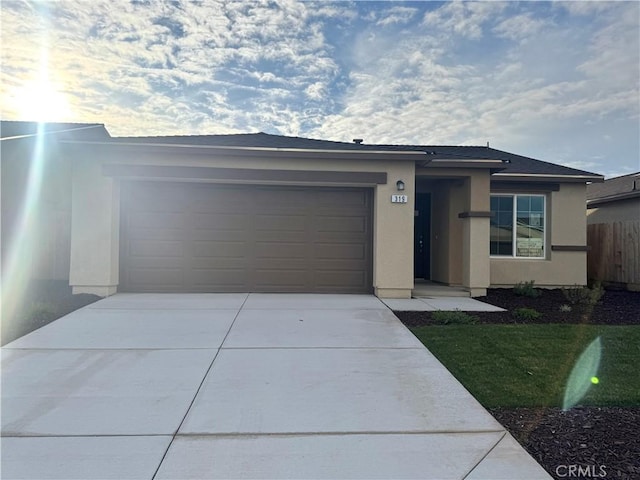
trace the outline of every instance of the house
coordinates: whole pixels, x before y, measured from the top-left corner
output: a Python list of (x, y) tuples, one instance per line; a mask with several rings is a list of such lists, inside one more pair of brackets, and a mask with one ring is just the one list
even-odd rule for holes
[(588, 255), (588, 278), (600, 281), (610, 286), (624, 287), (630, 290), (640, 291), (640, 171), (606, 180), (602, 183), (587, 185), (587, 203), (588, 243), (591, 248)]
[(68, 123), (39, 124), (35, 122), (2, 121), (0, 125), (1, 193), (1, 238), (0, 245), (3, 274), (11, 261), (9, 252), (14, 251), (15, 262), (19, 263), (21, 273), (30, 279), (63, 280), (68, 281), (70, 262), (71, 207), (71, 161), (62, 151), (60, 141), (78, 139), (95, 140), (108, 139), (109, 135), (103, 125)]
[(599, 175), (484, 147), (379, 145), (326, 141), (258, 133), (234, 135), (80, 138), (59, 140), (71, 171), (69, 281), (75, 293), (93, 293), (104, 296), (119, 292), (297, 292), (374, 293), (380, 297), (409, 298), (417, 278), (465, 288), (473, 296), (482, 296), (488, 287), (505, 287), (533, 279), (541, 287), (586, 284), (586, 183), (603, 181)]

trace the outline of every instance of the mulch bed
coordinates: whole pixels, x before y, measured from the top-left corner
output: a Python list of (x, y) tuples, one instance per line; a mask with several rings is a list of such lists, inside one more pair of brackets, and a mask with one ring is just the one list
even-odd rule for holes
[[(594, 407), (579, 407), (566, 411), (556, 408), (545, 408), (489, 409), (490, 412), (555, 479), (578, 478), (605, 478), (635, 480), (640, 478), (640, 436), (638, 432), (640, 425), (640, 408)], [(588, 475), (568, 476), (570, 464), (590, 468)]]
[[(511, 312), (518, 308), (532, 308), (543, 315), (534, 323), (564, 323), (568, 324), (587, 323), (609, 325), (640, 325), (640, 292), (618, 291), (606, 291), (602, 299), (592, 309), (569, 304), (561, 290), (542, 290), (542, 295), (536, 298), (515, 295), (511, 289), (490, 289), (486, 297), (478, 297), (477, 300), (506, 309), (506, 312), (472, 312), (478, 323), (506, 324), (511, 323), (524, 323), (515, 318)], [(434, 324), (430, 312), (394, 312), (408, 327), (414, 327)], [(560, 305), (571, 305), (571, 312), (560, 312)]]
[[(563, 480), (570, 478), (588, 479), (605, 478), (628, 480), (640, 479), (640, 407), (576, 407), (566, 411), (556, 408), (494, 408), (488, 410), (549, 473), (554, 479)], [(575, 324), (580, 323), (611, 325), (640, 325), (640, 292), (614, 291), (608, 290), (598, 304), (591, 308), (572, 307), (570, 312), (560, 312), (560, 306), (568, 303), (561, 290), (543, 290), (541, 297), (533, 298), (515, 295), (511, 289), (490, 289), (486, 297), (477, 299), (504, 308), (508, 312), (472, 312), (478, 323), (507, 324), (525, 323), (514, 318), (511, 312), (518, 308), (532, 308), (543, 314), (535, 323)], [(393, 312), (409, 327), (425, 326), (436, 324), (429, 312)], [(570, 469), (574, 465), (573, 476)]]

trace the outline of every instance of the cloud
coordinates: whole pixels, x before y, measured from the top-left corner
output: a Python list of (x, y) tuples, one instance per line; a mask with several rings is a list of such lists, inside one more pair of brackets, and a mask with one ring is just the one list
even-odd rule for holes
[[(33, 76), (40, 68), (37, 59), (41, 50), (48, 52), (50, 70), (60, 76), (58, 84), (68, 93), (76, 115), (86, 121), (106, 122), (114, 134), (128, 134), (140, 130), (141, 125), (158, 133), (175, 133), (177, 129), (197, 133), (206, 133), (201, 115), (220, 120), (219, 129), (241, 131), (250, 128), (265, 130), (283, 128), (286, 133), (297, 133), (295, 125), (304, 125), (304, 121), (283, 120), (271, 123), (274, 110), (285, 112), (295, 103), (309, 101), (331, 105), (327, 87), (340, 71), (329, 50), (318, 16), (338, 15), (342, 10), (338, 8), (317, 10), (311, 5), (290, 1), (273, 3), (257, 2), (154, 2), (147, 4), (102, 0), (94, 2), (59, 2), (36, 11), (27, 4), (10, 2), (2, 5), (3, 24), (2, 37), (2, 93), (9, 96), (26, 77)], [(3, 116), (20, 116), (15, 107), (5, 102)], [(172, 98), (178, 104), (173, 108), (167, 107)], [(169, 109), (173, 113), (169, 116), (161, 114)]]
[(130, 2), (122, 0), (69, 1), (53, 3), (2, 2), (0, 93), (3, 118), (20, 118), (19, 89), (37, 77), (44, 64), (52, 87), (67, 99), (71, 111), (62, 120), (106, 123), (113, 135), (133, 135), (230, 133), (258, 131), (349, 141), (355, 137), (382, 143), (486, 144), (553, 161), (593, 163), (605, 171), (603, 143), (611, 154), (637, 163), (640, 94), (638, 90), (639, 53), (638, 2), (424, 2), (396, 3), (374, 2), (218, 1)]
[(396, 6), (381, 12), (379, 20), (375, 23), (380, 26), (403, 24), (409, 23), (415, 16), (418, 12), (418, 9), (414, 8)]
[(499, 37), (514, 40), (521, 40), (529, 38), (538, 33), (544, 26), (547, 22), (547, 20), (533, 18), (531, 14), (520, 14), (504, 19), (493, 28), (493, 32)]
[(480, 39), (483, 35), (484, 27), (487, 22), (495, 18), (507, 7), (507, 3), (503, 2), (469, 2), (453, 1), (447, 3), (435, 10), (426, 13), (423, 20), (423, 24), (434, 29), (472, 39)]

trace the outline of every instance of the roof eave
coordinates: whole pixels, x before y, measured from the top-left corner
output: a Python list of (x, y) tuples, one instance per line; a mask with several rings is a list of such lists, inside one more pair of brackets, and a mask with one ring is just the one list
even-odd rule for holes
[(593, 174), (572, 174), (568, 175), (527, 173), (516, 173), (500, 172), (492, 175), (506, 181), (511, 181), (548, 182), (568, 182), (573, 183), (604, 182), (604, 176)]
[(93, 129), (100, 128), (104, 129), (104, 124), (92, 124), (85, 126), (79, 127), (60, 130), (45, 130), (33, 133), (18, 135), (7, 137), (0, 138), (0, 141), (5, 141), (25, 139), (30, 138), (47, 135), (55, 135), (64, 133), (75, 132), (83, 130)]
[(491, 159), (477, 159), (465, 158), (463, 159), (428, 159), (417, 166), (424, 168), (467, 168), (490, 169), (493, 171), (499, 171), (504, 170), (507, 166), (504, 161)]
[(634, 191), (626, 192), (605, 197), (588, 199), (587, 204), (588, 206), (593, 207), (603, 204), (624, 200), (636, 198), (640, 198), (640, 190), (636, 190)]
[(254, 147), (232, 146), (200, 145), (152, 143), (101, 142), (97, 141), (70, 141), (61, 142), (69, 145), (81, 147), (86, 146), (100, 146), (105, 147), (112, 151), (129, 151), (142, 150), (150, 154), (183, 154), (187, 152), (194, 155), (209, 155), (213, 154), (231, 156), (278, 158), (325, 158), (329, 157), (333, 159), (347, 158), (352, 159), (370, 159), (374, 157), (381, 160), (395, 160), (416, 161), (422, 159), (427, 153), (420, 151), (346, 150), (316, 149), (280, 148), (272, 147)]

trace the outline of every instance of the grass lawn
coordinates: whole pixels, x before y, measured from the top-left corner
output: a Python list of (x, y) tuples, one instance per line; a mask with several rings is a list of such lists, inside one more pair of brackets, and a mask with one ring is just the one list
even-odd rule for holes
[(591, 341), (601, 335), (602, 347), (601, 363), (598, 373), (599, 383), (591, 386), (579, 404), (597, 406), (640, 406), (640, 370), (637, 365), (640, 354), (640, 326), (570, 325), (547, 324), (507, 325), (454, 325), (415, 327), (411, 329), (418, 338), (485, 407), (562, 407), (565, 384), (578, 357)]

